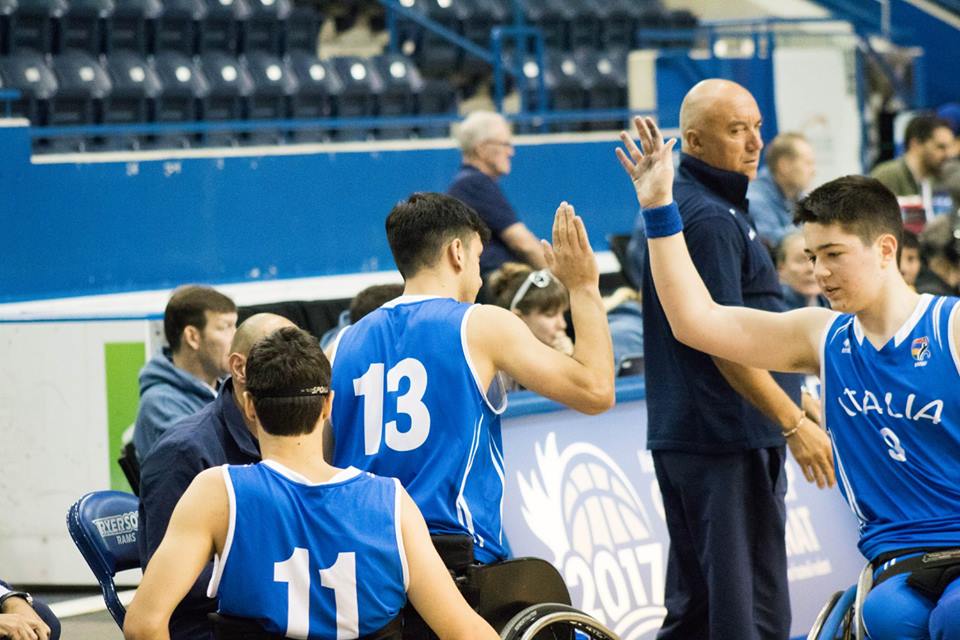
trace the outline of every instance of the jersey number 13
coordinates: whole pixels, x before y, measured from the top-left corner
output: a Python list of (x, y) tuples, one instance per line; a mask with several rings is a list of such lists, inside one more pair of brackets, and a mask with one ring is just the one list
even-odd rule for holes
[[(422, 402), (427, 386), (427, 371), (421, 362), (414, 358), (404, 358), (386, 372), (384, 363), (372, 363), (364, 375), (353, 380), (355, 396), (364, 397), (364, 439), (366, 456), (378, 454), (383, 440), (388, 448), (397, 451), (409, 451), (417, 448), (425, 442), (429, 434), (431, 419), (427, 406)], [(410, 423), (407, 430), (401, 432), (395, 419), (384, 424), (383, 415), (386, 393), (395, 394), (400, 390), (403, 379), (409, 380), (407, 392), (396, 396), (396, 413), (408, 415)]]

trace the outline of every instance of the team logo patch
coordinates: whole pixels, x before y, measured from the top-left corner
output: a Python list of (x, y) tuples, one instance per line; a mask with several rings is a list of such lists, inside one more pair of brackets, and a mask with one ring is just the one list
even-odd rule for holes
[(911, 354), (914, 360), (914, 367), (921, 367), (926, 366), (927, 362), (932, 356), (929, 346), (929, 337), (923, 336), (913, 340), (911, 348)]
[(847, 339), (844, 339), (844, 340), (841, 351), (842, 354), (850, 354), (851, 352), (851, 348), (850, 341), (847, 337)]
[(535, 445), (538, 470), (525, 477), (521, 473), (518, 479), (523, 502), (523, 516), (530, 529), (553, 552), (550, 560), (561, 572), (567, 584), (571, 586), (574, 605), (595, 616), (625, 640), (652, 640), (665, 615), (663, 579), (666, 549), (653, 535), (651, 518), (646, 504), (620, 466), (602, 450), (588, 443), (578, 441), (559, 451), (555, 434), (551, 432), (544, 443)]

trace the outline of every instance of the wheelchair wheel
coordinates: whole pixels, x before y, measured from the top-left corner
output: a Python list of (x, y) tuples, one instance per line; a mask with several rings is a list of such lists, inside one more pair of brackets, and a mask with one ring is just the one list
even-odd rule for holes
[(531, 606), (521, 611), (508, 622), (501, 631), (501, 640), (571, 640), (575, 638), (587, 638), (591, 640), (620, 640), (616, 635), (593, 617), (577, 609), (566, 605), (554, 603), (546, 603)]

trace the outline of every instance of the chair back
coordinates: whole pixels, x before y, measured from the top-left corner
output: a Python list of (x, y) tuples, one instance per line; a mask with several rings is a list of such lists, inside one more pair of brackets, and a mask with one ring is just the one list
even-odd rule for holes
[(140, 480), (140, 465), (136, 455), (135, 447), (133, 442), (128, 442), (123, 448), (120, 456), (117, 461), (119, 466), (123, 472), (125, 477), (130, 485), (134, 495), (139, 496)]
[(139, 567), (138, 537), (138, 498), (132, 494), (116, 491), (97, 491), (85, 495), (70, 507), (67, 517), (67, 524), (70, 535), (81, 554), (99, 582), (107, 608), (122, 630), (125, 614), (125, 609), (118, 596), (114, 578), (118, 572)]

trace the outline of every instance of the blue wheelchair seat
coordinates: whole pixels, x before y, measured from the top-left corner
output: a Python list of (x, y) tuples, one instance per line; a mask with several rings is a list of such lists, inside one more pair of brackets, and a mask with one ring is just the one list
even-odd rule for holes
[(114, 578), (118, 572), (139, 567), (138, 537), (138, 498), (131, 494), (118, 491), (97, 491), (85, 495), (70, 507), (67, 517), (67, 526), (72, 539), (99, 582), (107, 608), (118, 625), (122, 629), (125, 616), (125, 608), (118, 596)]

